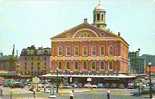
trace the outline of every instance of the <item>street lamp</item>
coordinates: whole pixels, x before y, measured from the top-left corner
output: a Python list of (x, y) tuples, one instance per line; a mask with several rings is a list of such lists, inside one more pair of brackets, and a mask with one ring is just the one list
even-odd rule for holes
[(152, 63), (150, 62), (148, 63), (149, 69), (149, 87), (150, 85), (149, 91), (150, 99), (152, 99), (152, 88), (151, 75), (151, 67)]

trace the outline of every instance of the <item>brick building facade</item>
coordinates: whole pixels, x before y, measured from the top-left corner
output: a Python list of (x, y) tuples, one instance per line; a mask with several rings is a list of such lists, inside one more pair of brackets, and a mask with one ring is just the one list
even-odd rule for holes
[(85, 18), (84, 22), (79, 25), (72, 28), (59, 34), (56, 36), (51, 38), (51, 49), (52, 47), (51, 54), (51, 72), (55, 73), (57, 68), (58, 69), (63, 73), (96, 73), (107, 74), (128, 73), (128, 43), (121, 37), (120, 33), (116, 34), (110, 31), (106, 28), (105, 16), (106, 12), (105, 11), (102, 7), (99, 3), (95, 8), (93, 12), (93, 16), (94, 20), (93, 24), (89, 24)]
[(18, 74), (24, 75), (28, 75), (32, 76), (36, 75), (36, 76), (45, 74), (50, 72), (50, 54), (51, 56), (50, 50), (52, 49), (48, 48), (41, 48), (43, 47), (36, 48), (36, 47), (32, 45), (31, 47), (27, 47), (26, 49), (22, 49), (22, 51), (18, 61), (18, 66), (19, 64), (18, 68), (19, 66), (18, 71), (17, 69)]

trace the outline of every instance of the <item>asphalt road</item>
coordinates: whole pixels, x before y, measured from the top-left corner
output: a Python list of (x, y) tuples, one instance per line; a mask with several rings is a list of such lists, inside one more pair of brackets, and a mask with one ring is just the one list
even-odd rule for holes
[[(74, 99), (107, 99), (106, 91), (104, 89), (102, 90), (96, 90), (89, 92), (84, 92), (74, 93)], [(136, 96), (132, 96), (129, 94), (131, 90), (125, 89), (112, 89), (111, 92), (112, 96), (111, 94), (111, 99), (149, 99), (149, 98), (142, 96), (144, 97), (140, 96), (141, 97)], [(16, 93), (16, 95), (14, 94), (12, 97), (12, 99), (34, 99), (33, 95), (33, 93), (28, 91), (25, 90), (27, 89), (12, 89), (12, 92), (15, 93)], [(37, 94), (35, 99), (50, 99), (48, 98), (49, 94), (49, 93), (37, 93)], [(0, 96), (0, 99), (10, 99), (10, 90), (9, 88), (5, 88), (4, 92), (7, 94), (3, 96)], [(58, 96), (54, 99), (69, 99), (69, 94), (59, 94), (61, 95), (56, 95)]]

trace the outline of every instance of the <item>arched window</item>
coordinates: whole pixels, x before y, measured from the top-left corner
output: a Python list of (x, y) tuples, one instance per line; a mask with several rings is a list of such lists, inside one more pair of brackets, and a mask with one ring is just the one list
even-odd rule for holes
[(62, 56), (63, 54), (63, 48), (64, 47), (60, 46), (58, 48), (58, 56)]
[(105, 69), (105, 65), (104, 61), (101, 61), (100, 63), (101, 69)]
[(69, 69), (70, 69), (70, 63), (68, 62), (66, 62), (66, 68)]
[(60, 62), (58, 62), (58, 69), (62, 69), (62, 63)]
[(100, 19), (100, 14), (97, 14), (97, 21), (101, 20)]
[(95, 69), (96, 67), (96, 62), (92, 62), (92, 69)]
[(102, 15), (102, 21), (103, 19), (103, 13)]

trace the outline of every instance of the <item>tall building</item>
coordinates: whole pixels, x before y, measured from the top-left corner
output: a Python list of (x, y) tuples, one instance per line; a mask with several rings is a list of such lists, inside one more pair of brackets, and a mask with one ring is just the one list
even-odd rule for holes
[(143, 74), (144, 72), (145, 59), (139, 55), (139, 52), (140, 50), (137, 51), (129, 52), (129, 73), (134, 74)]
[(128, 43), (121, 37), (120, 33), (116, 34), (107, 29), (106, 18), (106, 12), (103, 8), (100, 3), (95, 7), (95, 8), (93, 12), (93, 24), (88, 23), (87, 19), (84, 19), (84, 22), (55, 36), (51, 38), (51, 49), (52, 47), (51, 54), (51, 70), (54, 74), (58, 68), (60, 72), (61, 70), (61, 73), (85, 73), (85, 74), (89, 73), (112, 74), (119, 74), (117, 73), (127, 74), (128, 72)]
[(18, 69), (18, 74), (25, 75), (34, 76), (34, 75), (36, 76), (45, 74), (50, 72), (50, 57), (51, 53), (50, 48), (45, 48), (39, 47), (38, 49), (34, 46), (33, 45), (30, 47), (25, 48), (27, 49), (22, 49), (22, 51), (18, 61), (19, 68)]

